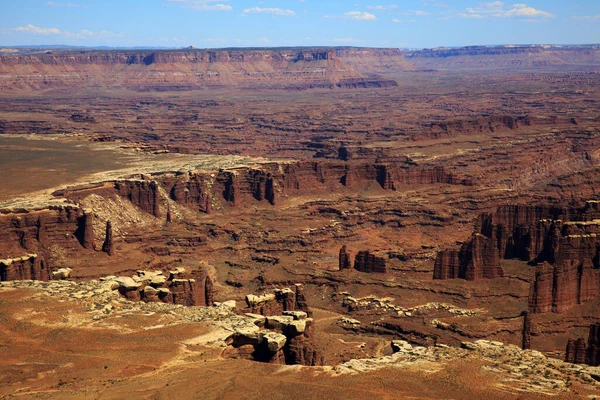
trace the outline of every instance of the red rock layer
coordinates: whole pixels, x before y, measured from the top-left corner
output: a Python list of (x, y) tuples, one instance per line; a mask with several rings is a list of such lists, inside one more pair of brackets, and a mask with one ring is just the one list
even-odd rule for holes
[(386, 259), (384, 257), (378, 256), (367, 251), (359, 251), (355, 257), (354, 265), (354, 269), (363, 272), (372, 273), (370, 272), (381, 273), (387, 273)]
[[(84, 241), (90, 245), (90, 237), (93, 231), (86, 217), (80, 208), (67, 206), (67, 207), (49, 209), (29, 212), (0, 214), (0, 258), (11, 259), (21, 257), (24, 253), (37, 254), (37, 258), (33, 267), (18, 267), (20, 271), (32, 270), (32, 272), (9, 272), (18, 265), (6, 269), (5, 278), (9, 280), (18, 279), (27, 279), (48, 280), (52, 266), (46, 246), (55, 245), (70, 249), (75, 248), (82, 249)], [(42, 265), (44, 270), (42, 274)]]
[(580, 338), (575, 341), (571, 339), (568, 340), (566, 351), (565, 361), (577, 364), (585, 364), (593, 366), (600, 366), (600, 324), (592, 324), (590, 327), (587, 345), (584, 339)]
[(347, 269), (351, 268), (351, 262), (349, 253), (347, 251), (346, 245), (343, 245), (339, 252), (339, 268), (340, 270)]
[(256, 303), (248, 302), (248, 296), (246, 299), (249, 312), (266, 316), (279, 315), (286, 311), (303, 311), (310, 317), (312, 313), (305, 298), (303, 285), (296, 284), (294, 290), (288, 289), (276, 289), (272, 300)]
[(409, 70), (416, 69), (404, 57), (401, 51), (396, 49), (362, 49), (303, 48), (299, 49), (212, 50), (160, 51), (147, 52), (143, 51), (92, 51), (88, 52), (0, 56), (0, 72), (4, 77), (0, 86), (0, 91), (14, 91), (26, 89), (83, 87), (97, 85), (100, 81), (105, 87), (117, 86), (141, 91), (154, 90), (187, 90), (210, 86), (260, 86), (299, 89), (318, 87), (330, 88), (341, 87), (381, 87), (397, 85), (395, 81), (368, 78), (363, 74), (371, 74), (391, 68), (395, 70)]
[(491, 279), (498, 278), (503, 276), (503, 271), (500, 265), (496, 240), (480, 234), (475, 234), (472, 238), (463, 244), (460, 251), (452, 250), (446, 250), (438, 253), (434, 267), (434, 279), (453, 279), (458, 278), (472, 281), (483, 279)]
[(527, 312), (525, 312), (523, 316), (523, 320), (522, 341), (522, 349), (526, 350), (531, 348), (531, 334), (532, 326), (531, 315)]
[[(169, 277), (169, 278), (164, 284), (151, 287), (157, 290), (147, 289), (148, 285), (142, 285), (138, 289), (132, 290), (120, 289), (121, 294), (132, 301), (159, 302), (177, 304), (187, 306), (210, 306), (214, 305), (214, 297), (212, 281), (208, 282), (209, 279), (204, 270), (200, 269), (192, 272)], [(161, 288), (165, 288), (169, 291), (160, 291)]]
[(530, 311), (536, 313), (551, 312), (560, 313), (566, 311), (576, 305), (584, 303), (600, 295), (600, 271), (598, 262), (599, 246), (595, 235), (569, 235), (560, 238), (556, 250), (552, 256), (556, 264), (552, 267), (545, 265), (537, 269), (535, 278), (531, 285), (530, 291), (529, 304)]
[(27, 280), (39, 280), (46, 281), (50, 279), (50, 271), (44, 259), (37, 255), (27, 255), (19, 258), (0, 260), (0, 281)]
[(102, 247), (102, 251), (106, 253), (110, 256), (114, 255), (114, 247), (113, 238), (112, 225), (110, 221), (107, 221), (106, 227), (106, 231), (105, 240)]

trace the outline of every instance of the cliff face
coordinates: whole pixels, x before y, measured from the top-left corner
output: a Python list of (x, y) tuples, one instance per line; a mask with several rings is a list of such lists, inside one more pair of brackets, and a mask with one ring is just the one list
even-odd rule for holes
[(461, 278), (470, 280), (503, 276), (499, 259), (520, 259), (537, 265), (535, 277), (530, 287), (529, 308), (532, 313), (563, 312), (578, 304), (584, 303), (600, 295), (600, 242), (597, 237), (600, 232), (600, 213), (597, 201), (591, 201), (581, 208), (572, 207), (513, 205), (499, 207), (495, 213), (480, 215), (473, 238), (465, 243), (460, 250), (444, 250), (438, 254), (434, 267), (434, 279), (444, 279)]
[(377, 273), (386, 273), (387, 271), (386, 261), (385, 258), (371, 253), (368, 251), (359, 251), (355, 258), (354, 264), (354, 268), (358, 271), (370, 273), (372, 272)]
[(359, 87), (392, 85), (396, 82), (368, 78), (364, 75), (389, 70), (405, 70), (416, 69), (397, 49), (337, 49), (333, 48), (315, 49), (258, 50), (213, 50), (161, 51), (97, 51), (31, 55), (10, 55), (0, 56), (0, 91), (16, 91), (24, 89), (43, 89), (51, 87), (119, 86), (137, 90), (181, 90), (198, 88), (206, 86), (249, 86), (256, 85), (293, 88), (328, 87)]
[(434, 267), (434, 279), (453, 279), (458, 278), (471, 281), (483, 279), (491, 279), (498, 278), (503, 276), (503, 271), (501, 267), (495, 238), (489, 238), (481, 234), (475, 234), (472, 238), (465, 242), (459, 251), (455, 250), (444, 250), (438, 254)]
[(432, 69), (458, 69), (491, 68), (495, 69), (504, 68), (524, 68), (557, 67), (570, 65), (585, 66), (595, 66), (600, 62), (600, 46), (568, 46), (564, 47), (544, 46), (473, 46), (458, 48), (441, 48), (412, 51), (406, 54), (409, 61), (421, 68)]
[(593, 366), (600, 366), (600, 324), (592, 324), (589, 330), (589, 334), (587, 344), (583, 338), (580, 338), (576, 340), (569, 339), (566, 350), (565, 362), (580, 364), (585, 364)]
[[(0, 280), (20, 280), (27, 279), (46, 280), (50, 279), (50, 271), (53, 266), (47, 252), (47, 246), (54, 245), (66, 248), (83, 248), (83, 244), (93, 240), (91, 226), (86, 231), (86, 218), (82, 209), (75, 207), (63, 207), (19, 214), (0, 214), (0, 255), (6, 260), (0, 260)], [(87, 241), (81, 236), (87, 231)]]

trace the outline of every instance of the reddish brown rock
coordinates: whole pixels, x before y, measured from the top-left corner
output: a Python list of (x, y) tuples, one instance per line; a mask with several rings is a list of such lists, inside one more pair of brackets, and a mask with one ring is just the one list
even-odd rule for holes
[(552, 311), (554, 278), (554, 268), (550, 265), (545, 263), (537, 267), (534, 280), (532, 282), (530, 287), (529, 302), (529, 311), (533, 313), (546, 313)]
[(36, 238), (40, 244), (40, 245), (44, 246), (48, 245), (48, 238), (45, 224), (41, 216), (39, 216), (36, 225), (37, 227)]
[(459, 251), (453, 250), (447, 250), (438, 253), (434, 267), (434, 279), (452, 279), (457, 278), (469, 280), (490, 279), (498, 278), (503, 276), (503, 271), (500, 265), (500, 261), (498, 253), (497, 243), (494, 238), (489, 238), (481, 234), (475, 234), (469, 241), (465, 242)]
[(600, 366), (600, 324), (592, 324), (589, 330), (589, 334), (587, 344), (583, 338), (580, 338), (575, 341), (569, 338), (566, 349), (565, 361), (568, 362), (578, 364), (585, 364), (593, 366)]
[(279, 315), (286, 311), (304, 311), (309, 316), (313, 315), (309, 307), (304, 292), (304, 286), (300, 284), (296, 284), (294, 290), (288, 288), (280, 289), (275, 289), (273, 293), (265, 294), (261, 296), (249, 295), (246, 296), (246, 301), (248, 308), (248, 312), (268, 316)]
[(294, 311), (304, 311), (308, 317), (312, 317), (312, 312), (309, 306), (304, 293), (304, 286), (301, 284), (295, 284), (295, 297), (296, 302)]
[(579, 338), (575, 341), (569, 339), (567, 346), (565, 361), (577, 364), (585, 364), (586, 358), (586, 344), (584, 338)]
[(285, 364), (290, 365), (319, 366), (323, 365), (323, 357), (316, 343), (313, 324), (301, 335), (289, 337), (283, 349), (283, 351), (285, 358)]
[(2, 260), (0, 260), (0, 281), (29, 280), (37, 280), (46, 281), (50, 280), (50, 271), (43, 257), (41, 257), (35, 254), (30, 254), (22, 257)]
[(435, 262), (434, 267), (434, 274), (433, 279), (442, 280), (459, 278), (460, 274), (460, 270), (461, 262), (459, 256), (461, 251), (457, 250), (445, 250), (438, 252)]
[(205, 282), (205, 306), (210, 307), (214, 306), (214, 293), (213, 284), (211, 278), (207, 276)]
[(550, 312), (561, 313), (566, 311), (578, 304), (582, 304), (600, 295), (600, 269), (598, 265), (599, 246), (594, 235), (588, 235), (578, 232), (579, 234), (563, 236), (559, 239), (558, 245), (553, 247), (551, 258), (555, 260), (556, 264), (552, 269), (545, 267), (538, 268), (535, 278), (531, 285), (529, 301), (530, 311), (536, 313)]
[(95, 238), (93, 226), (93, 212), (85, 212), (81, 219), (81, 243), (84, 248), (89, 249), (95, 249)]
[(105, 240), (102, 247), (102, 251), (106, 253), (110, 256), (114, 255), (114, 249), (113, 238), (112, 225), (110, 221), (107, 221), (106, 226), (106, 231)]
[(127, 197), (130, 201), (144, 211), (157, 217), (160, 217), (159, 196), (159, 189), (158, 184), (154, 181), (149, 181), (141, 180), (139, 181), (119, 181), (115, 183), (115, 187), (121, 196)]
[(600, 324), (592, 324), (590, 327), (586, 353), (586, 364), (593, 366), (600, 366)]
[(531, 336), (532, 326), (531, 315), (527, 312), (525, 312), (523, 316), (523, 320), (522, 341), (522, 348), (523, 350), (530, 349), (531, 347)]
[(354, 269), (358, 270), (358, 271), (370, 273), (370, 272), (381, 273), (387, 273), (386, 261), (383, 257), (373, 254), (368, 251), (359, 251), (355, 258), (354, 265)]
[[(192, 175), (189, 181), (176, 182), (169, 191), (171, 199), (182, 205), (200, 212), (207, 213), (211, 213), (211, 195), (204, 177), (200, 175)], [(170, 209), (168, 209), (167, 217), (170, 219)]]
[(339, 269), (341, 270), (345, 269), (349, 269), (352, 267), (349, 253), (347, 251), (346, 245), (343, 245), (340, 250), (339, 253)]

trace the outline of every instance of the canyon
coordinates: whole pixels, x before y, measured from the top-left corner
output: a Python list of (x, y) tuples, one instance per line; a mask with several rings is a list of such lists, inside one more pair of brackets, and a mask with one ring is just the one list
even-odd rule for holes
[(520, 398), (597, 396), (600, 391), (598, 328), (600, 321), (600, 50), (595, 46), (494, 46), (421, 50), (330, 48), (130, 50), (21, 49), (0, 55), (0, 162), (4, 168), (0, 197), (0, 311), (3, 355), (0, 396), (120, 397), (125, 394), (169, 397), (222, 396), (244, 389), (250, 398), (264, 397), (271, 387), (330, 398), (401, 397), (419, 395), (424, 398)]

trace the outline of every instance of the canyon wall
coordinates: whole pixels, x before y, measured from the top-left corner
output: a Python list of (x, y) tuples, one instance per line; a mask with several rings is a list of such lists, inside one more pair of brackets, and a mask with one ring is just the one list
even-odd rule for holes
[(315, 87), (331, 88), (338, 87), (382, 87), (395, 85), (395, 81), (368, 78), (364, 75), (389, 70), (411, 70), (416, 68), (396, 49), (379, 49), (292, 48), (288, 49), (201, 50), (192, 49), (171, 51), (98, 51), (64, 52), (27, 55), (0, 55), (0, 91), (11, 91), (52, 88), (116, 86), (142, 91), (153, 90), (187, 90), (210, 86), (249, 86), (256, 85), (300, 89)]
[(425, 69), (480, 69), (484, 68), (493, 69), (507, 68), (514, 69), (549, 67), (579, 66), (596, 68), (600, 61), (600, 46), (596, 45), (584, 46), (546, 46), (534, 45), (508, 46), (472, 46), (457, 48), (439, 48), (410, 51), (406, 53), (408, 60), (418, 67)]
[(438, 253), (434, 267), (434, 279), (446, 279), (459, 278), (471, 280), (503, 276), (499, 259), (518, 259), (537, 265), (535, 276), (530, 288), (529, 308), (532, 313), (554, 312), (559, 313), (566, 311), (575, 305), (584, 303), (600, 295), (600, 242), (597, 235), (600, 231), (600, 219), (599, 202), (589, 201), (582, 207), (572, 207), (548, 205), (509, 205), (499, 207), (495, 213), (482, 213), (476, 223), (476, 232), (473, 237), (463, 245), (459, 251), (451, 249)]

